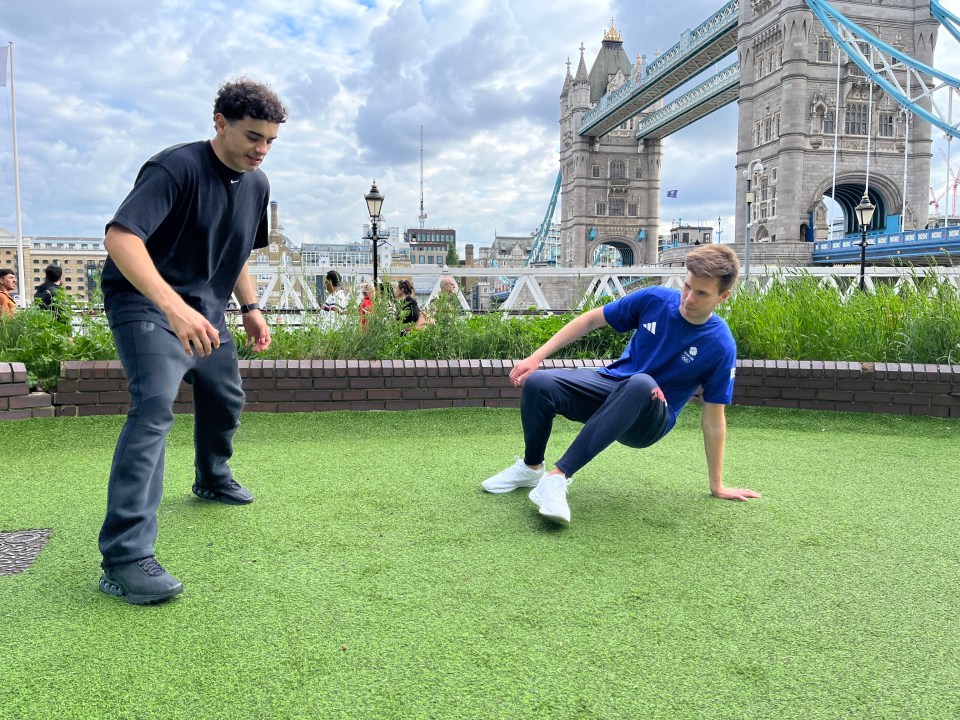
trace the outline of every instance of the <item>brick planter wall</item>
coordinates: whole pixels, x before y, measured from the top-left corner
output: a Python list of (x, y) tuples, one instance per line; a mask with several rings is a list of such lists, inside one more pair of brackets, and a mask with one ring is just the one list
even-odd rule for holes
[[(518, 407), (520, 391), (508, 381), (513, 361), (483, 360), (443, 361), (240, 361), (248, 411), (275, 412), (310, 412), (334, 410), (402, 410), (456, 407)], [(764, 361), (740, 360), (734, 402), (743, 405), (842, 411), (893, 413), (960, 418), (960, 365), (924, 365), (797, 361)], [(126, 383), (119, 360), (91, 362), (64, 362), (53, 401), (58, 415), (71, 416), (127, 413)], [(175, 403), (175, 413), (192, 412), (192, 389), (184, 383)], [(545, 367), (599, 367), (608, 361), (554, 360), (544, 363)]]
[(53, 417), (55, 412), (50, 394), (42, 392), (30, 392), (26, 368), (23, 363), (14, 363), (0, 362), (0, 420), (23, 419), (35, 417)]

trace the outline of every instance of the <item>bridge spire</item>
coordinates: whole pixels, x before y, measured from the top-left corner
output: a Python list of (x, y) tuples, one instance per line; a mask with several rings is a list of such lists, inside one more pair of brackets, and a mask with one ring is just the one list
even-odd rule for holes
[(589, 83), (589, 77), (585, 62), (584, 54), (586, 49), (582, 42), (579, 51), (580, 49), (580, 58), (577, 73), (575, 79), (575, 83)]
[(622, 38), (620, 34), (615, 27), (615, 18), (611, 18), (611, 25), (609, 29), (605, 32), (603, 40), (605, 42), (615, 42), (622, 43)]

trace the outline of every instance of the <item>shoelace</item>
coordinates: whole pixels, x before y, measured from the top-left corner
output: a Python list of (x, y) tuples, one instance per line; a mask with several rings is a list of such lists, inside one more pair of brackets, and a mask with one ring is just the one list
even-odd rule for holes
[(162, 575), (165, 571), (163, 567), (152, 557), (148, 557), (138, 561), (138, 565), (144, 572), (146, 574), (154, 577)]

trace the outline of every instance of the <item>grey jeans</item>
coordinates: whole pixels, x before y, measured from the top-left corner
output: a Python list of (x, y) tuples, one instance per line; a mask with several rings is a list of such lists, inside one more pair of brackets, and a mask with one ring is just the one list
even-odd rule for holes
[(204, 487), (215, 488), (233, 479), (227, 463), (233, 452), (233, 436), (237, 428), (244, 401), (235, 346), (229, 332), (221, 333), (221, 346), (205, 357), (186, 354), (179, 339), (171, 332), (149, 321), (135, 321), (114, 326), (112, 331), (127, 379), (130, 395), (130, 409), (116, 446), (109, 478), (106, 516), (98, 539), (104, 567), (132, 562), (153, 555), (158, 528), (157, 511), (162, 499), (166, 437), (173, 421), (173, 405), (182, 379), (194, 386), (194, 404), (195, 482)]

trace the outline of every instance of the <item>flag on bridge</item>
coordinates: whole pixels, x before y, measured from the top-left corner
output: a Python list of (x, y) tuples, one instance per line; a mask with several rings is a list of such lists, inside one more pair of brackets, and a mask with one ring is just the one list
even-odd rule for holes
[(668, 190), (667, 193), (667, 197), (670, 198), (677, 198), (678, 196), (678, 190)]
[(9, 48), (9, 44), (0, 50), (0, 87), (6, 87), (7, 81), (7, 57)]

